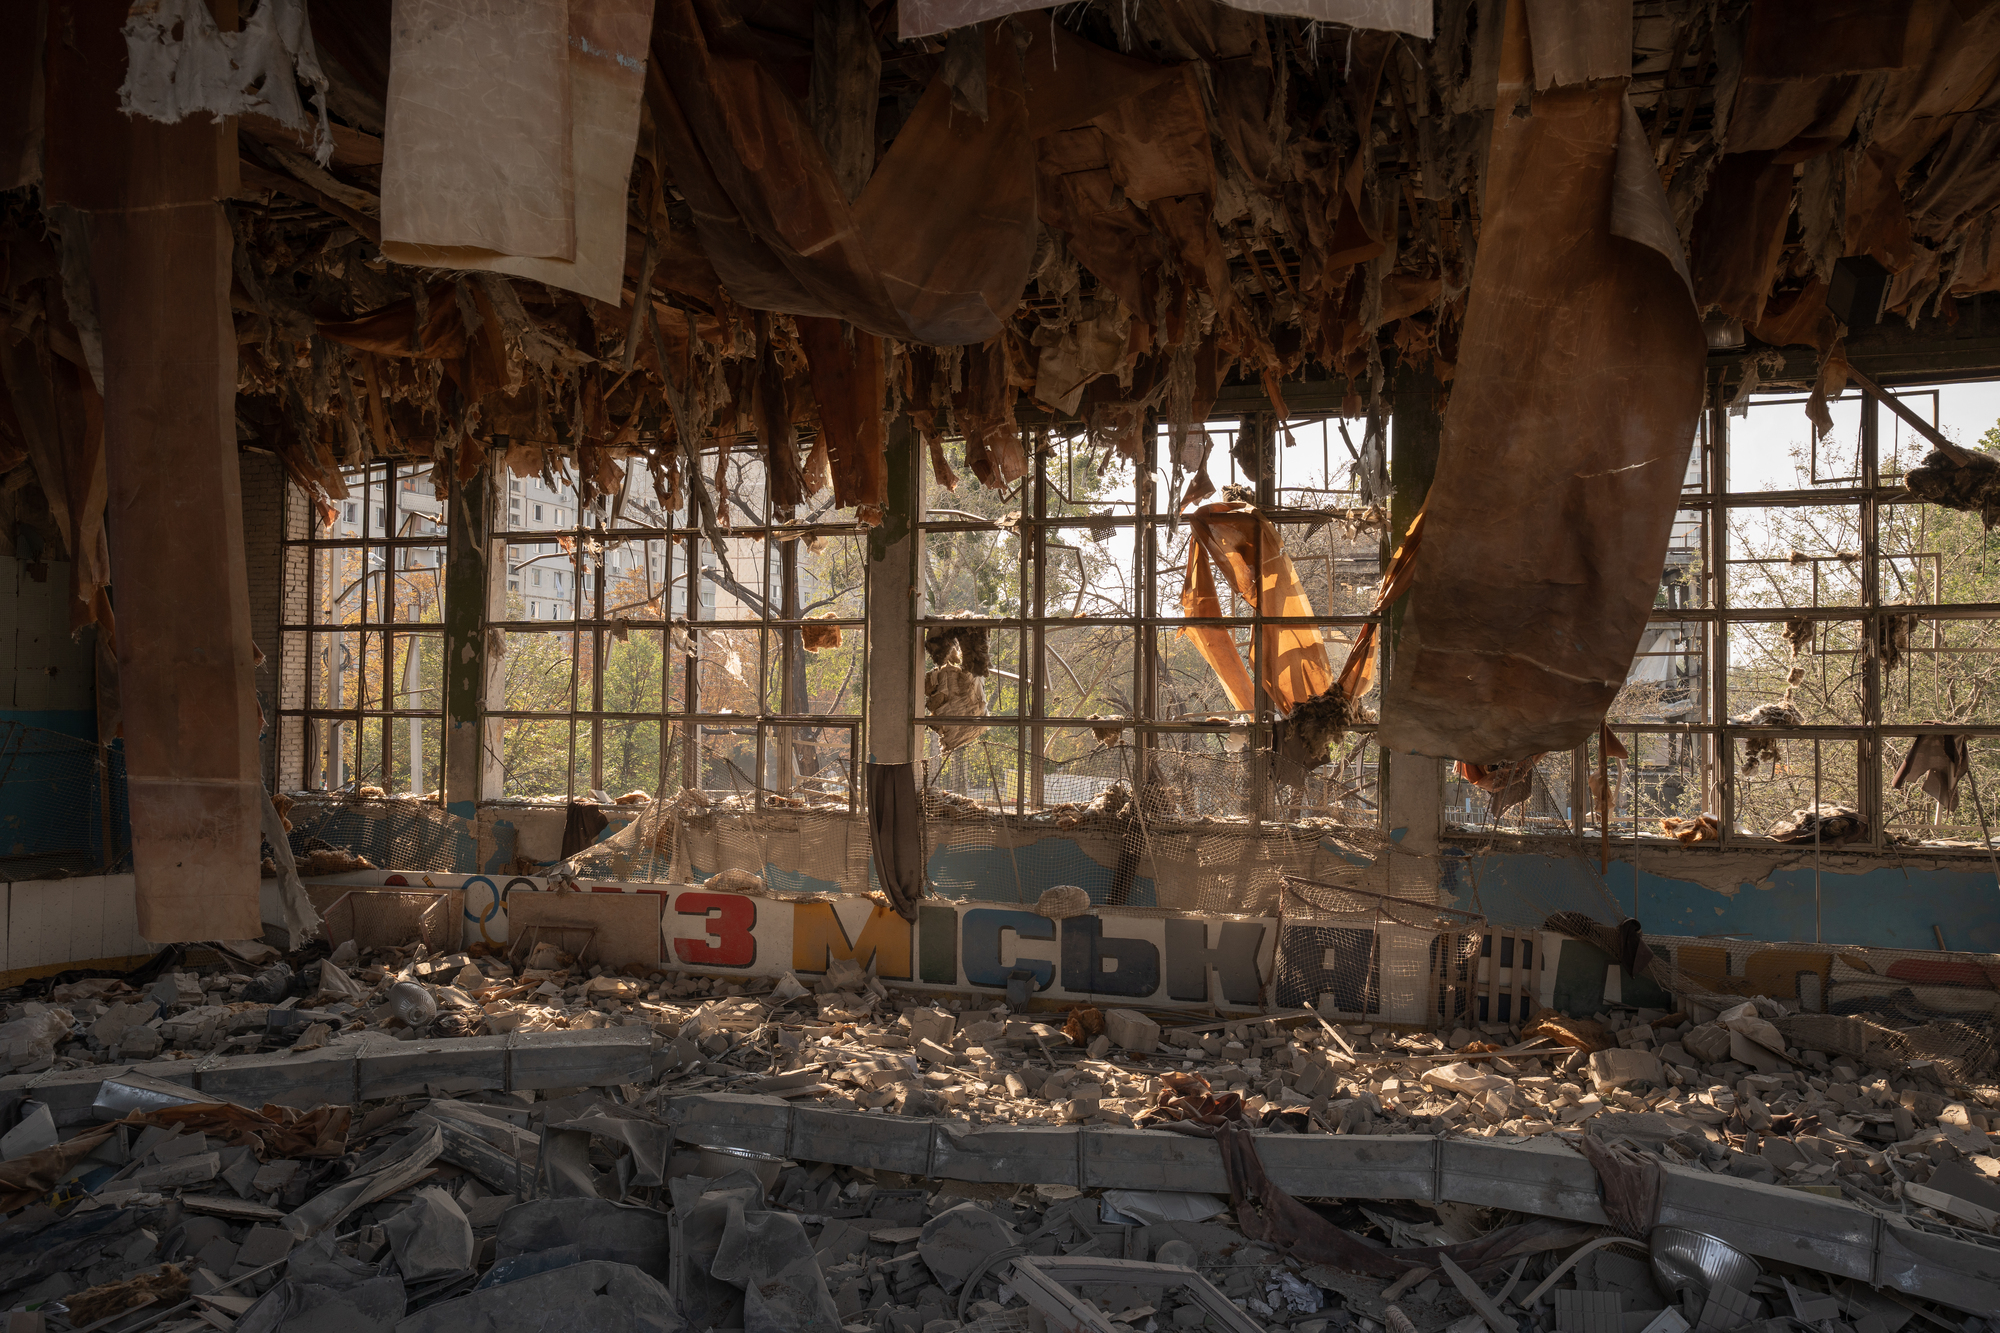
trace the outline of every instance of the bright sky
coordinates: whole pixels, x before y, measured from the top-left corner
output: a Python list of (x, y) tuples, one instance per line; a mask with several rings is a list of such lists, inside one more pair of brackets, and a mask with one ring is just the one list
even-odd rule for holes
[[(1758, 402), (1746, 416), (1730, 418), (1731, 488), (1740, 491), (1809, 489), (1813, 482), (1795, 470), (1793, 450), (1805, 451), (1807, 468), (1814, 467), (1803, 394), (1789, 394)], [(1946, 436), (1969, 446), (2000, 419), (2000, 382), (1978, 382), (1897, 391), (1919, 415), (1935, 422)], [(1294, 447), (1280, 449), (1281, 485), (1321, 487), (1346, 485), (1349, 459), (1344, 445), (1331, 423), (1313, 422), (1293, 426)], [(1858, 458), (1861, 394), (1854, 389), (1833, 404), (1834, 429), (1818, 446), (1817, 472), (1822, 481), (1854, 474)], [(1883, 412), (1882, 463), (1898, 462), (1906, 469), (1920, 461), (1930, 446), (1894, 414)], [(1210, 425), (1216, 436), (1210, 472), (1219, 485), (1235, 479), (1223, 422)], [(1348, 422), (1349, 433), (1358, 446), (1363, 422)], [(1130, 502), (1130, 486), (1111, 491), (1109, 497)]]
[[(1811, 437), (1802, 395), (1754, 406), (1747, 416), (1729, 420), (1731, 489), (1741, 491), (1806, 489), (1812, 482), (1796, 473), (1792, 450), (1807, 448)], [(2000, 382), (1982, 382), (1897, 391), (1919, 415), (1934, 421), (1948, 438), (1970, 446), (2000, 418)], [(1819, 447), (1818, 472), (1821, 479), (1852, 475), (1857, 457), (1860, 395), (1855, 389), (1833, 405), (1834, 429)], [(1930, 447), (1906, 424), (1887, 411), (1882, 413), (1881, 459), (1885, 466), (1897, 459), (1905, 469), (1920, 461)]]

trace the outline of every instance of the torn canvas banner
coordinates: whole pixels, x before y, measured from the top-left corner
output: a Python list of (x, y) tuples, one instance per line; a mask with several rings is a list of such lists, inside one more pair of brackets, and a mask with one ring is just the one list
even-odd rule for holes
[(1627, 79), (1632, 71), (1633, 13), (1630, 3), (1573, 4), (1568, 0), (1526, 0), (1525, 13), (1536, 89), (1540, 90), (1610, 79)]
[[(259, 112), (294, 130), (311, 131), (313, 154), (322, 167), (331, 160), (333, 141), (325, 104), (328, 80), (319, 63), (304, 0), (262, 0), (249, 15), (243, 31), (224, 33), (218, 27), (205, 0), (134, 0), (124, 30), (128, 53), (128, 75), (119, 92), (121, 111), (170, 124), (204, 111), (216, 118)], [(297, 89), (302, 82), (311, 88), (317, 121), (307, 117)]]
[[(1434, 35), (1431, 0), (1222, 0), (1234, 8), (1255, 13), (1303, 18), (1351, 27), (1402, 32), (1426, 40)], [(1010, 14), (1048, 8), (1047, 4), (1026, 0), (901, 0), (899, 7), (899, 38), (908, 40)]]
[(623, 304), (627, 197), (639, 128), (654, 0), (397, 0), (394, 10), (382, 170), (383, 254), (393, 261), (428, 267), (485, 270), (534, 279), (613, 304)]
[[(1617, 80), (1535, 93), (1530, 116), (1495, 116), (1480, 251), (1471, 282), (1462, 348), (1383, 711), (1381, 742), (1390, 748), (1491, 766), (1577, 746), (1595, 732), (1625, 682), (1654, 601), (1700, 409), (1705, 348), (1664, 194), (1649, 171), (1640, 129)], [(1533, 81), (1527, 37), (1511, 19), (1502, 44), (1501, 105), (1510, 105)]]
[(41, 182), (46, 102), (46, 63), (43, 55), (46, 25), (46, 6), (32, 5), (18, 26), (14, 39), (0, 45), (0, 192), (20, 188)]

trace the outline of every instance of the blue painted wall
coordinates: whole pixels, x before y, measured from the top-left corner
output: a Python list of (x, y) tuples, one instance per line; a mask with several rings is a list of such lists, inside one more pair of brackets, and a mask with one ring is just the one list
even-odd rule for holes
[(54, 732), (94, 744), (96, 740), (96, 714), (94, 709), (34, 709), (0, 708), (0, 722), (13, 723)]
[(1675, 935), (1739, 935), (1755, 939), (1936, 950), (1939, 926), (1949, 949), (2000, 953), (2000, 887), (1991, 868), (1939, 869), (1886, 866), (1859, 872), (1821, 871), (1815, 894), (1815, 872), (1809, 863), (1773, 872), (1768, 887), (1742, 882), (1731, 893), (1615, 859), (1601, 878), (1594, 859), (1506, 853), (1473, 857), (1463, 854), (1447, 859), (1446, 888), (1455, 906), (1484, 912), (1495, 922), (1531, 925), (1555, 910), (1578, 910), (1604, 920), (1612, 902), (1619, 912), (1635, 915), (1648, 933)]
[(75, 873), (119, 867), (131, 840), (122, 790), (114, 790), (110, 836), (116, 845), (107, 856), (101, 787), (97, 779), (94, 630), (72, 638), (69, 626), (69, 565), (50, 560), (41, 579), (20, 559), (0, 560), (0, 878), (34, 877), (60, 867)]

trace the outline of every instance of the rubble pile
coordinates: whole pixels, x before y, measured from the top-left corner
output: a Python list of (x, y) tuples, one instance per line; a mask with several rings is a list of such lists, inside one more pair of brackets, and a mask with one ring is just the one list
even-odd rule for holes
[[(1151, 1125), (1243, 1123), (1277, 1131), (1523, 1137), (1585, 1128), (1639, 1140), (1668, 1161), (1893, 1207), (1945, 1167), (1951, 1180), (1988, 1182), (2000, 1212), (2000, 1166), (1987, 1131), (2000, 1127), (2000, 1091), (1959, 1085), (1944, 1064), (1874, 1053), (1888, 1063), (1792, 1045), (1776, 1024), (1794, 1020), (1768, 999), (1700, 1017), (1640, 1010), (1576, 1021), (1551, 1015), (1520, 1030), (1494, 1022), (1440, 1033), (1328, 1022), (1314, 1014), (1175, 1025), (1133, 1010), (1017, 1013), (899, 995), (851, 962), (839, 959), (812, 991), (788, 975), (772, 990), (750, 995), (742, 983), (673, 972), (610, 974), (541, 943), (517, 966), (495, 952), (425, 956), (422, 946), (358, 956), (351, 943), (297, 968), (275, 958), (166, 973), (142, 988), (112, 978), (77, 981), (10, 1008), (0, 1029), (0, 1073), (339, 1046), (371, 1034), (413, 1038), (645, 1026), (662, 1039), (660, 1092), (732, 1091), (915, 1116), (948, 1115), (973, 1123)], [(415, 1014), (398, 1002), (398, 986), (420, 997)]]
[[(677, 972), (607, 974), (542, 943), (522, 958), (402, 949), (234, 956), (149, 979), (76, 979), (6, 1008), (0, 1048), (14, 1073), (32, 1076), (0, 1143), (0, 1304), (75, 1328), (421, 1331), (529, 1329), (552, 1308), (577, 1327), (908, 1333), (1164, 1333), (1183, 1328), (1651, 1333), (1785, 1327), (1792, 1317), (1826, 1333), (1896, 1333), (1910, 1322), (1987, 1333), (1989, 1324), (1819, 1271), (1767, 1262), (1738, 1287), (1675, 1287), (1642, 1240), (1472, 1204), (1290, 1199), (1264, 1176), (1255, 1147), (1276, 1135), (1425, 1136), (1585, 1150), (1615, 1221), (1613, 1178), (1653, 1163), (1823, 1195), (1958, 1236), (2000, 1235), (2000, 1097), (1943, 1062), (1813, 1049), (1799, 1018), (1767, 1000), (1673, 1015), (1643, 1010), (1426, 1032), (1330, 1021), (1313, 1011), (1201, 1023), (1124, 1009), (1025, 1012), (903, 995), (846, 961), (810, 989), (789, 975), (767, 992)], [(922, 1179), (863, 1164), (801, 1160), (677, 1136), (674, 1105), (719, 1093), (847, 1112), (855, 1125), (931, 1116), (962, 1126), (1104, 1126), (1216, 1139), (1230, 1171), (1224, 1194)], [(97, 1064), (164, 1070), (245, 1053), (332, 1051), (350, 1042), (612, 1027), (648, 1028), (653, 1081), (524, 1091), (472, 1090), (305, 1109), (240, 1106), (123, 1068), (106, 1072), (91, 1119), (58, 1125), (32, 1081)]]
[[(1264, 1182), (1258, 1200), (1210, 1194), (920, 1180), (893, 1172), (680, 1143), (647, 1109), (655, 1091), (630, 1087), (543, 1096), (490, 1092), (291, 1114), (188, 1099), (87, 1129), (70, 1141), (94, 1140), (62, 1182), (0, 1223), (0, 1304), (76, 1330), (116, 1315), (108, 1328), (259, 1333), (491, 1333), (546, 1328), (552, 1315), (579, 1329), (823, 1330), (828, 1333), (1011, 1333), (1068, 1328), (1154, 1333), (1185, 1329), (1472, 1333), (1484, 1329), (1778, 1329), (1789, 1309), (1819, 1330), (1896, 1333), (1914, 1320), (1979, 1333), (1996, 1326), (1803, 1267), (1765, 1264), (1737, 1290), (1682, 1285), (1637, 1242), (1470, 1205), (1331, 1200), (1303, 1206)], [(1346, 1265), (1301, 1256), (1298, 1243), (1245, 1234), (1251, 1209), (1310, 1206), (1313, 1227), (1362, 1248)], [(1590, 1310), (1613, 1317), (1608, 1325), (1578, 1322)]]

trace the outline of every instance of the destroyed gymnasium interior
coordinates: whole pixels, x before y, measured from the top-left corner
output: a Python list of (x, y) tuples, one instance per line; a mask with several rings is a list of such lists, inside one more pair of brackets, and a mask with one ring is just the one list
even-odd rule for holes
[(2000, 0), (328, 0), (10, 0), (0, 29), (0, 1333), (2000, 1333), (2000, 320)]

